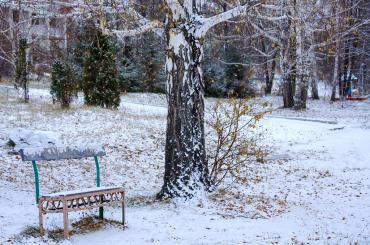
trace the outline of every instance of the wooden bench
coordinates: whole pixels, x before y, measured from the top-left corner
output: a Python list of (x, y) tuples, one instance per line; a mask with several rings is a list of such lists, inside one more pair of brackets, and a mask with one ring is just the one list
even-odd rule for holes
[[(20, 153), (23, 161), (28, 161), (32, 162), (34, 172), (35, 180), (36, 203), (38, 204), (39, 214), (39, 225), (41, 234), (44, 234), (43, 221), (43, 215), (47, 213), (63, 213), (64, 233), (64, 238), (69, 238), (68, 223), (68, 212), (99, 208), (99, 217), (103, 219), (103, 206), (118, 204), (122, 204), (122, 224), (125, 225), (124, 192), (123, 188), (114, 186), (102, 187), (100, 185), (100, 170), (98, 157), (106, 155), (102, 146), (95, 147), (89, 146), (91, 147), (63, 147), (41, 148), (31, 148), (21, 149)], [(69, 159), (79, 159), (86, 158), (89, 157), (94, 157), (96, 168), (96, 187), (82, 190), (78, 190), (54, 193), (40, 196), (39, 193), (39, 181), (38, 170), (36, 162), (41, 160), (46, 161)]]

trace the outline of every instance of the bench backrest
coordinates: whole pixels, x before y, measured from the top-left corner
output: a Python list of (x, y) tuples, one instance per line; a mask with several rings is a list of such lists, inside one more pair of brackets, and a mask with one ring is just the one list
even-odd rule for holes
[(88, 145), (90, 146), (72, 146), (62, 147), (40, 148), (25, 148), (20, 150), (21, 157), (23, 161), (31, 161), (33, 167), (35, 179), (35, 185), (36, 203), (38, 203), (39, 195), (39, 183), (38, 170), (37, 166), (36, 161), (43, 160), (49, 161), (53, 160), (74, 159), (79, 159), (89, 157), (94, 157), (95, 161), (96, 169), (96, 183), (97, 187), (100, 187), (100, 170), (98, 158), (100, 156), (104, 156), (105, 152), (102, 146)]
[(103, 156), (106, 154), (102, 146), (72, 146), (62, 147), (40, 148), (26, 148), (20, 150), (21, 157), (23, 161), (35, 161), (44, 160), (48, 161), (52, 160), (75, 159), (79, 159), (88, 157), (92, 157)]

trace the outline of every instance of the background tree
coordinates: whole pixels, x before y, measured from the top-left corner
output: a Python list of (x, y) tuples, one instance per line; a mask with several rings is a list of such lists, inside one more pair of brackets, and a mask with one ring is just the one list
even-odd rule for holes
[(75, 70), (74, 69), (69, 62), (58, 60), (53, 63), (50, 91), (54, 101), (58, 102), (62, 108), (69, 108), (70, 104), (73, 100), (74, 97), (77, 97), (78, 83)]
[(29, 82), (28, 75), (30, 71), (30, 66), (31, 66), (30, 62), (27, 61), (27, 53), (26, 51), (28, 47), (27, 40), (25, 39), (20, 39), (19, 42), (16, 54), (16, 68), (15, 83), (15, 87), (21, 89), (23, 93), (23, 98), (25, 103), (29, 103)]
[(119, 81), (117, 78), (118, 73), (117, 72), (115, 52), (115, 48), (109, 36), (103, 34), (101, 30), (95, 27), (94, 23), (90, 22), (85, 25), (85, 32), (90, 44), (84, 51), (83, 69), (82, 82), (81, 86), (85, 96), (85, 103), (88, 105), (92, 105), (107, 108), (117, 108), (120, 103), (120, 86)]
[(126, 37), (123, 43), (118, 45), (122, 45), (122, 50), (119, 54), (120, 66), (119, 64), (120, 80), (122, 86), (122, 90), (128, 92), (146, 92), (165, 93), (164, 56), (165, 49), (163, 40), (153, 33), (149, 32), (135, 37)]

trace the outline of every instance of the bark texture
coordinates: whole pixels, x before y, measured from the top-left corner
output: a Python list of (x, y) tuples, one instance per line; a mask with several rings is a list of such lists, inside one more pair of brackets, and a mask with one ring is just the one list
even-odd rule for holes
[(174, 25), (166, 29), (167, 44), (166, 65), (167, 87), (168, 112), (167, 121), (165, 166), (164, 183), (161, 191), (157, 197), (191, 196), (195, 189), (209, 187), (208, 174), (208, 165), (205, 147), (204, 118), (204, 88), (203, 75), (201, 65), (203, 58), (203, 38), (198, 36), (195, 31), (197, 27), (189, 25)]
[(290, 108), (294, 106), (294, 92), (296, 75), (295, 72), (295, 65), (291, 65), (291, 61), (293, 54), (292, 56), (293, 53), (291, 49), (288, 44), (288, 48), (285, 52), (281, 52), (281, 57), (282, 57), (280, 66), (281, 66), (282, 71), (283, 89), (282, 87), (283, 99), (283, 104), (284, 108)]
[(295, 101), (294, 108), (297, 110), (301, 110), (306, 108), (308, 81), (309, 77), (307, 73), (309, 66), (307, 56), (307, 50), (305, 49), (304, 36), (305, 38), (304, 27), (303, 29), (304, 24), (302, 18), (303, 15), (302, 10), (302, 3), (294, 1), (294, 15), (298, 21), (295, 21), (296, 33), (296, 69), (297, 75), (295, 97)]
[(310, 56), (311, 72), (310, 80), (311, 90), (311, 95), (312, 99), (317, 100), (319, 100), (318, 83), (319, 78), (318, 74), (318, 70), (316, 57), (314, 51), (315, 50), (312, 50), (309, 55)]
[[(264, 58), (264, 62), (265, 80), (265, 94), (268, 95), (272, 93), (273, 82), (275, 75), (276, 63), (276, 59), (277, 54), (276, 50), (271, 58), (273, 60), (269, 61), (269, 57), (265, 56)], [(267, 51), (267, 49), (265, 39), (262, 35), (261, 39), (262, 47), (262, 52), (266, 53)], [(271, 62), (271, 66), (270, 64)]]

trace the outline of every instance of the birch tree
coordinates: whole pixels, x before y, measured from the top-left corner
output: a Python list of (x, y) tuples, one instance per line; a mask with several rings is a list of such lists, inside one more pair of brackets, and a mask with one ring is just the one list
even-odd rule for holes
[[(258, 11), (252, 12), (247, 19), (248, 23), (263, 37), (276, 45), (276, 51), (279, 57), (279, 63), (282, 80), (282, 86), (283, 102), (284, 108), (290, 108), (294, 106), (294, 95), (296, 80), (296, 29), (294, 19), (292, 17), (294, 10), (293, 0), (272, 0), (264, 2), (266, 11), (262, 14)], [(262, 27), (264, 22), (271, 27), (267, 29)], [(255, 19), (258, 19), (260, 23), (256, 23)], [(262, 53), (264, 53), (262, 49)]]
[(249, 10), (259, 4), (257, 1), (248, 1), (242, 4), (237, 4), (229, 10), (210, 16), (203, 15), (201, 11), (205, 5), (211, 6), (210, 1), (194, 0), (165, 0), (163, 4), (165, 12), (165, 22), (143, 18), (131, 5), (124, 6), (126, 10), (130, 10), (130, 14), (137, 16), (138, 27), (126, 30), (116, 29), (104, 29), (108, 32), (116, 35), (121, 38), (151, 30), (164, 35), (166, 42), (166, 91), (168, 107), (165, 154), (165, 164), (164, 183), (158, 197), (191, 196), (196, 189), (208, 189), (211, 185), (208, 174), (208, 164), (205, 146), (204, 117), (204, 86), (202, 66), (204, 55), (204, 47), (205, 37), (208, 31), (217, 24), (244, 14)]

